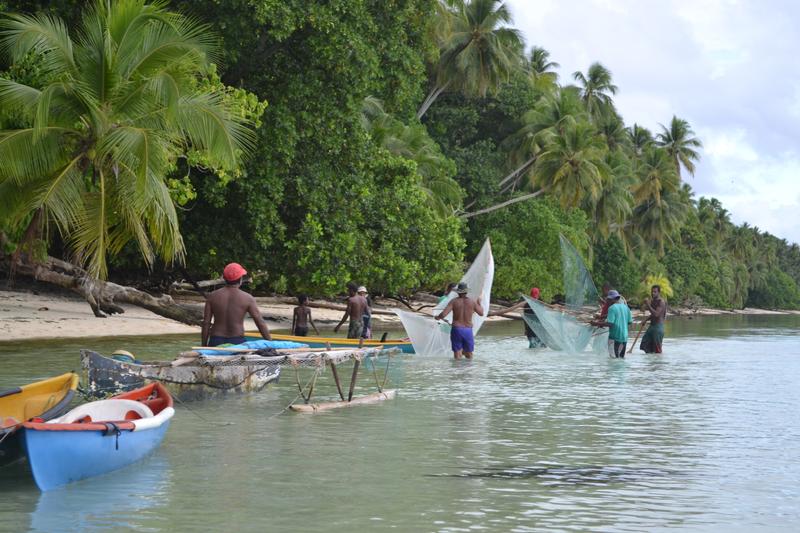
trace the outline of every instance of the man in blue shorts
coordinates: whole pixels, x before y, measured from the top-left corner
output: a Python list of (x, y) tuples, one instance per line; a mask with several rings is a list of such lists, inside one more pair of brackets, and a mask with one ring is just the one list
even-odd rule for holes
[(440, 314), (436, 316), (436, 320), (440, 320), (446, 316), (452, 311), (453, 315), (452, 324), (450, 335), (452, 351), (455, 359), (461, 359), (463, 353), (465, 358), (472, 359), (474, 350), (474, 343), (472, 318), (473, 314), (483, 315), (484, 311), (481, 305), (481, 296), (475, 302), (467, 296), (468, 288), (466, 283), (461, 282), (457, 285), (456, 290), (458, 297), (451, 300)]
[(628, 337), (628, 325), (633, 322), (632, 315), (627, 305), (621, 301), (621, 295), (614, 289), (608, 291), (607, 298), (610, 304), (605, 321), (601, 320), (593, 321), (592, 324), (599, 327), (609, 327), (609, 356), (616, 358), (624, 358), (626, 350), (626, 345)]

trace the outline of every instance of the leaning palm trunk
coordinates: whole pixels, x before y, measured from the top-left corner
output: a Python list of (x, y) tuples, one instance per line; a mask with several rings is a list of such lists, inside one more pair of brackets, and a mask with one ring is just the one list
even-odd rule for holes
[(433, 88), (421, 105), (417, 113), (417, 118), (418, 120), (422, 118), (429, 108), (435, 101), (447, 88), (451, 84), (448, 82), (441, 86), (434, 86)]
[(465, 219), (484, 214), (524, 201), (535, 198), (545, 192), (545, 188), (538, 191), (513, 198), (504, 202), (473, 212), (461, 214), (460, 217)]

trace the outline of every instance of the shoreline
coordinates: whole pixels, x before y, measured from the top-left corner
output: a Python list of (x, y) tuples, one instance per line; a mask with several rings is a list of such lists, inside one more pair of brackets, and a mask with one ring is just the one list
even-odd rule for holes
[[(122, 336), (136, 336), (178, 334), (200, 334), (200, 328), (179, 323), (134, 306), (124, 305), (125, 313), (106, 318), (98, 318), (93, 315), (88, 304), (78, 296), (65, 292), (20, 289), (16, 290), (0, 290), (0, 343), (20, 340)], [(257, 302), (271, 330), (290, 330), (294, 305), (283, 302), (285, 298), (273, 297), (256, 297)], [(781, 311), (750, 308), (739, 310), (728, 310), (705, 308), (692, 309), (676, 307), (669, 311), (671, 317), (692, 318), (696, 316), (775, 315), (800, 315), (800, 310)], [(322, 334), (330, 333), (343, 314), (341, 310), (312, 308), (312, 315)], [(402, 328), (399, 319), (393, 315), (373, 314), (373, 321), (377, 326)], [(202, 299), (190, 298), (175, 298), (180, 302), (202, 304)], [(245, 322), (245, 331), (255, 331), (255, 324), (248, 318)], [(490, 321), (514, 320), (506, 317), (495, 316)], [(386, 306), (376, 305), (375, 310), (389, 310)], [(641, 313), (633, 312), (638, 317)]]

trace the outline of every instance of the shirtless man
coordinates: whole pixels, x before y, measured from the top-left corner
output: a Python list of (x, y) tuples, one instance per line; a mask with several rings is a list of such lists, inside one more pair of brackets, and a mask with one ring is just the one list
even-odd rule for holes
[(347, 302), (347, 308), (339, 324), (334, 328), (334, 332), (338, 332), (345, 320), (350, 319), (347, 338), (354, 339), (359, 339), (362, 335), (364, 326), (363, 317), (368, 305), (366, 298), (358, 294), (356, 285), (350, 283), (348, 286), (348, 292), (349, 296)]
[(271, 340), (270, 332), (259, 311), (254, 297), (240, 289), (243, 276), (248, 273), (239, 263), (230, 263), (224, 268), (223, 275), (226, 286), (211, 293), (206, 300), (202, 330), (202, 346), (216, 346), (227, 343), (234, 344), (240, 344), (245, 341), (244, 332), (244, 320), (246, 313), (250, 314), (264, 339)]
[(475, 302), (467, 296), (468, 288), (467, 284), (462, 282), (457, 285), (456, 290), (458, 297), (451, 300), (441, 313), (434, 318), (440, 321), (452, 311), (453, 315), (452, 326), (450, 334), (452, 351), (456, 360), (461, 359), (462, 353), (466, 359), (472, 359), (474, 350), (474, 343), (472, 318), (473, 314), (483, 315), (484, 311), (481, 305), (481, 296)]
[(644, 303), (651, 315), (645, 320), (649, 320), (650, 324), (641, 341), (640, 348), (646, 353), (652, 353), (661, 354), (664, 334), (664, 322), (666, 317), (667, 307), (666, 301), (661, 296), (661, 287), (658, 285), (653, 285), (651, 289), (651, 295), (652, 299), (646, 299)]

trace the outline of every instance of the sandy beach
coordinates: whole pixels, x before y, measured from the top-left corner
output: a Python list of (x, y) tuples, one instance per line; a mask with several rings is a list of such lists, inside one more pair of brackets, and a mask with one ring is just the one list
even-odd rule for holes
[[(65, 293), (58, 294), (31, 290), (0, 291), (0, 338), (5, 341), (30, 339), (154, 335), (188, 333), (199, 333), (199, 328), (179, 323), (134, 306), (124, 305), (125, 313), (107, 318), (94, 317), (88, 304), (78, 297)], [(264, 297), (257, 300), (270, 328), (276, 330), (288, 330), (291, 325), (293, 306), (274, 298)], [(679, 308), (670, 311), (673, 316), (682, 316), (736, 314), (798, 314), (797, 311), (778, 311), (748, 308), (730, 311), (704, 308), (688, 310)], [(321, 331), (331, 331), (343, 314), (340, 310), (314, 308), (311, 313)], [(395, 316), (379, 314), (372, 318), (377, 325), (400, 325)], [(187, 303), (203, 304), (197, 297), (180, 300)], [(255, 326), (249, 318), (246, 324), (247, 331), (255, 331)], [(501, 317), (494, 317), (490, 320), (508, 320)], [(377, 305), (376, 309), (389, 309)]]
[[(29, 339), (154, 335), (188, 333), (200, 334), (200, 328), (183, 324), (157, 315), (139, 307), (124, 305), (125, 313), (105, 318), (96, 318), (87, 303), (79, 297), (64, 293), (57, 294), (46, 292), (21, 290), (17, 291), (0, 291), (0, 342)], [(288, 330), (291, 326), (293, 306), (282, 302), (277, 298), (256, 298), (271, 330)], [(316, 308), (312, 310), (313, 319), (321, 330), (331, 331), (342, 315), (342, 311)], [(374, 321), (379, 324), (400, 324), (393, 316), (376, 315)], [(178, 299), (184, 303), (196, 303), (199, 307), (203, 303), (199, 298)], [(249, 318), (245, 323), (247, 331), (256, 331), (255, 325)]]

